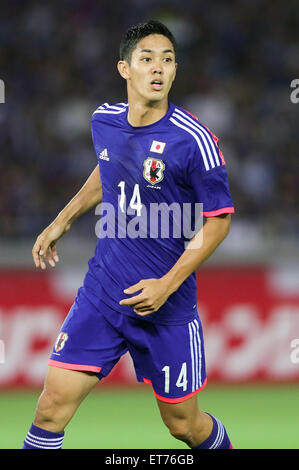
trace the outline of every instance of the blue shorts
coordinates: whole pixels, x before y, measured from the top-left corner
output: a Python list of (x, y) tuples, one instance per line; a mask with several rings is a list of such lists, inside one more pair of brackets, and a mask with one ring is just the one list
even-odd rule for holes
[(96, 373), (100, 379), (107, 376), (122, 356), (128, 351), (132, 358), (136, 375), (138, 381), (151, 384), (156, 397), (165, 402), (174, 403), (186, 400), (195, 394), (206, 385), (206, 375), (204, 346), (201, 323), (198, 316), (191, 322), (181, 325), (167, 325), (157, 324), (123, 314), (113, 309), (97, 299), (97, 307), (92, 302), (84, 287), (81, 287), (71, 308), (62, 326), (49, 360), (49, 365), (72, 370), (87, 371)]

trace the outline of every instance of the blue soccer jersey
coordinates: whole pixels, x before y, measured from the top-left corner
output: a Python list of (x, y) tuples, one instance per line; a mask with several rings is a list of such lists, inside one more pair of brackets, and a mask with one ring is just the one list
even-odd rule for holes
[[(105, 103), (93, 113), (91, 125), (94, 146), (98, 160), (103, 191), (102, 211), (96, 227), (99, 238), (94, 256), (89, 262), (89, 269), (84, 282), (91, 292), (98, 294), (103, 302), (119, 312), (136, 317), (132, 307), (119, 305), (120, 300), (130, 297), (122, 291), (142, 279), (159, 278), (167, 273), (182, 254), (194, 230), (199, 213), (196, 208), (201, 208), (202, 215), (206, 217), (235, 212), (229, 189), (224, 158), (218, 146), (218, 140), (210, 130), (185, 110), (170, 103), (167, 114), (160, 120), (150, 125), (138, 127), (131, 126), (127, 119), (128, 103), (109, 104)], [(187, 278), (158, 311), (143, 318), (149, 321), (167, 324), (182, 324), (192, 321), (197, 314), (197, 290), (195, 272)]]

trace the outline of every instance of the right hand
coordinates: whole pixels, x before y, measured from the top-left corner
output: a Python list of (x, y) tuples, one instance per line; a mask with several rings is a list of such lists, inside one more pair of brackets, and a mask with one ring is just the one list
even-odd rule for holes
[(43, 231), (37, 238), (32, 250), (32, 254), (34, 263), (37, 268), (46, 269), (46, 260), (51, 267), (55, 267), (56, 263), (60, 261), (58, 255), (56, 248), (56, 244), (59, 239), (70, 229), (71, 224), (61, 224), (56, 220), (47, 227)]

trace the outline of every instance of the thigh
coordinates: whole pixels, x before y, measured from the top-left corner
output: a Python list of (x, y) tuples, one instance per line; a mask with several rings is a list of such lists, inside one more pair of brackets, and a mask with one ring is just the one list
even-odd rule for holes
[(77, 407), (99, 381), (99, 379), (95, 373), (79, 371), (76, 371), (65, 369), (49, 366), (46, 375), (44, 385), (44, 392), (46, 392), (49, 398), (58, 404), (65, 405), (69, 405), (73, 404)]
[(82, 401), (99, 381), (98, 377), (93, 373), (84, 372), (65, 369), (49, 366), (44, 383), (44, 388), (39, 398), (34, 418), (34, 424), (53, 432), (62, 432), (76, 411)]
[(180, 403), (190, 398), (206, 385), (206, 375), (204, 345), (201, 322), (198, 316), (193, 321), (182, 325), (164, 325), (147, 322), (143, 320), (131, 322), (130, 333), (129, 344), (129, 348), (135, 367), (138, 380), (152, 385), (155, 394), (158, 399), (166, 403)]

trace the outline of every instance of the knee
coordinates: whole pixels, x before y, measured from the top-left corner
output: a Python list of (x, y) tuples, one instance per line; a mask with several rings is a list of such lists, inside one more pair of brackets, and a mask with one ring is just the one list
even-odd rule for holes
[(190, 447), (196, 445), (200, 440), (204, 440), (210, 433), (211, 429), (210, 417), (199, 409), (197, 409), (191, 413), (186, 413), (181, 410), (171, 413), (162, 413), (162, 417), (165, 425), (168, 427), (169, 431), (173, 437), (186, 443)]
[(174, 418), (176, 419), (172, 419), (167, 423), (166, 424), (169, 430), (169, 431), (173, 437), (184, 442), (188, 444), (189, 443), (193, 440), (193, 433), (192, 426), (188, 419), (182, 419)]
[(35, 417), (35, 422), (37, 426), (49, 422), (57, 421), (58, 417), (60, 422), (65, 412), (65, 401), (63, 396), (60, 392), (51, 390), (44, 389), (38, 401)]

